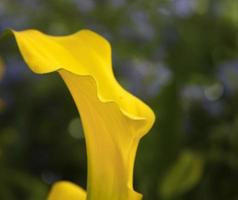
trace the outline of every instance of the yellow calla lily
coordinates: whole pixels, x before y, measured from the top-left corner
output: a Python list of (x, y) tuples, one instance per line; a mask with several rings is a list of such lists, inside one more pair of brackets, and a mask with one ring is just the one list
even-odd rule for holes
[(63, 79), (71, 93), (80, 114), (85, 134), (88, 162), (87, 194), (80, 187), (68, 182), (61, 182), (54, 185), (49, 195), (48, 200), (108, 200), (139, 200), (143, 196), (133, 190), (133, 169), (136, 151), (139, 141), (143, 135), (147, 133), (152, 126), (154, 119), (154, 114), (152, 110), (140, 100), (123, 89), (116, 80), (113, 73), (111, 61), (111, 48), (109, 42), (101, 36), (89, 30), (83, 30), (68, 36), (50, 36), (35, 30), (20, 31), (22, 32), (11, 31), (14, 35), (21, 53), (25, 61), (34, 73), (45, 73), (57, 71)]

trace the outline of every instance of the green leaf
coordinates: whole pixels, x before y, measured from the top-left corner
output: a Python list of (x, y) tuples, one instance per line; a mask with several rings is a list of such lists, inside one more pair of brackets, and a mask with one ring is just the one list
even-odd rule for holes
[(203, 173), (204, 161), (202, 157), (196, 153), (189, 151), (185, 150), (187, 151), (182, 152), (179, 157), (177, 161), (175, 162), (174, 166), (171, 167), (166, 174), (159, 189), (160, 194), (166, 199), (170, 199), (174, 197), (182, 194), (185, 193), (193, 188), (199, 181)]

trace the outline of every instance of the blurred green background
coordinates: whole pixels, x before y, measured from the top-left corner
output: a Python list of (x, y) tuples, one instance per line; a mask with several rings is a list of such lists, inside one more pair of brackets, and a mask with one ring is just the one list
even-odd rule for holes
[[(74, 0), (0, 0), (0, 31), (9, 28), (20, 30), (30, 28), (39, 29), (48, 34), (59, 35), (70, 34), (84, 28), (88, 28), (101, 34), (111, 42), (113, 51), (113, 63), (115, 73), (122, 85), (150, 105), (156, 113), (157, 120), (151, 132), (143, 138), (140, 144), (135, 166), (135, 189), (144, 194), (144, 200), (238, 200), (238, 1), (234, 0)], [(23, 62), (12, 39), (3, 38), (0, 43), (0, 118), (0, 200), (44, 200), (52, 182), (63, 179), (75, 182), (85, 187), (87, 174), (85, 144), (82, 129), (75, 106), (63, 82), (56, 73), (42, 76), (33, 74)]]

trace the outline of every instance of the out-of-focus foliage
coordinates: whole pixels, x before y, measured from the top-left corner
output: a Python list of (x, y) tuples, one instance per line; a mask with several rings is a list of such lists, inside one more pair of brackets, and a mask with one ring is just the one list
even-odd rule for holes
[[(125, 87), (151, 105), (156, 113), (157, 121), (151, 132), (142, 140), (137, 157), (135, 169), (135, 189), (144, 194), (144, 200), (214, 200), (238, 200), (237, 184), (238, 176), (238, 3), (234, 0), (114, 0), (0, 0), (0, 30), (11, 28), (19, 30), (29, 28), (36, 28), (53, 35), (69, 34), (83, 28), (89, 28), (103, 35), (112, 43), (114, 71), (119, 80)], [(0, 80), (0, 199), (6, 200), (25, 199), (44, 199), (51, 184), (55, 181), (61, 179), (71, 180), (85, 186), (86, 182), (86, 151), (80, 122), (73, 102), (62, 81), (56, 74), (41, 76), (33, 75), (22, 61), (14, 42), (2, 37), (0, 41), (0, 55), (6, 67), (3, 79)]]
[(203, 168), (203, 161), (200, 157), (200, 156), (190, 151), (183, 151), (180, 156), (176, 162), (166, 174), (161, 186), (159, 187), (159, 191), (163, 196), (165, 199), (169, 199), (174, 196), (176, 196), (179, 194), (184, 193), (190, 190), (199, 180), (202, 176)]
[(3, 62), (0, 56), (0, 79), (2, 79), (5, 69), (5, 67)]

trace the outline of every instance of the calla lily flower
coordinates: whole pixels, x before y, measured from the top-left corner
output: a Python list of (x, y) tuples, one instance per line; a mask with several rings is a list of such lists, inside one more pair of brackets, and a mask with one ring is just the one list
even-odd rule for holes
[(133, 170), (135, 157), (138, 144), (142, 136), (148, 132), (154, 122), (154, 113), (149, 107), (140, 100), (128, 92), (118, 83), (113, 74), (111, 56), (111, 48), (109, 42), (101, 36), (89, 30), (82, 30), (74, 34), (66, 36), (50, 36), (36, 30), (10, 31), (14, 35), (20, 51), (25, 61), (33, 72), (41, 74), (57, 71), (66, 84), (71, 94), (78, 109), (82, 122), (85, 134), (88, 162), (87, 192), (78, 186), (72, 183), (63, 181), (55, 184), (52, 188), (47, 200), (139, 200), (143, 196), (133, 190)]

